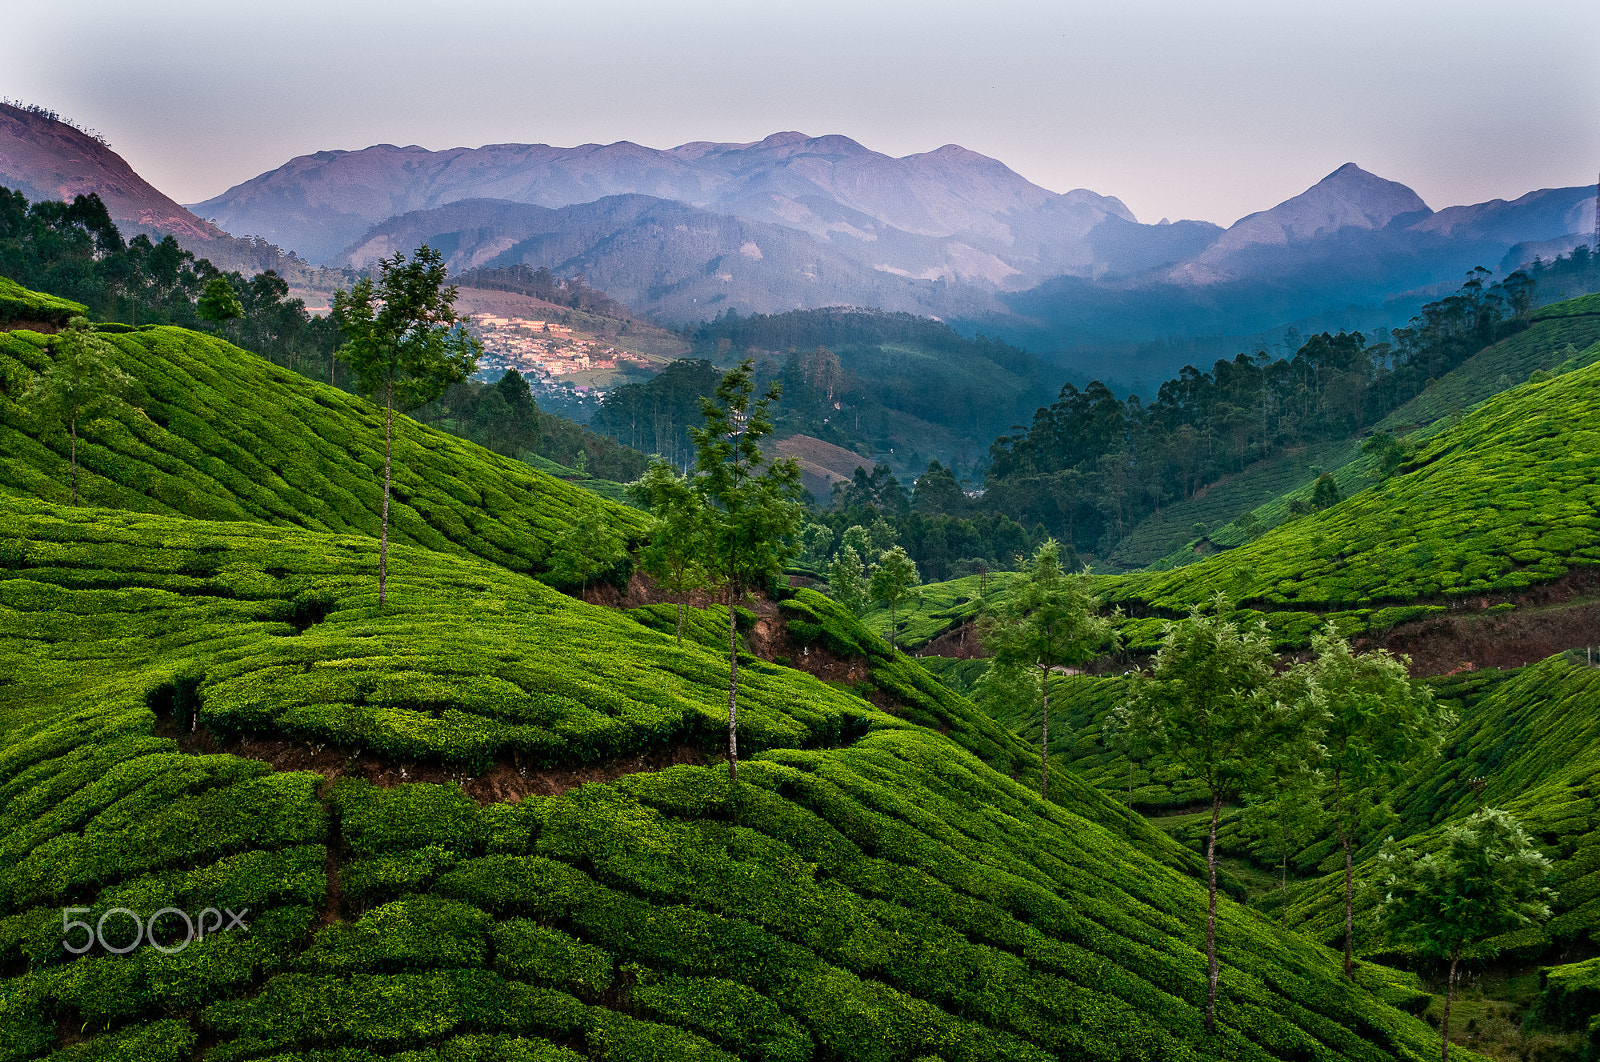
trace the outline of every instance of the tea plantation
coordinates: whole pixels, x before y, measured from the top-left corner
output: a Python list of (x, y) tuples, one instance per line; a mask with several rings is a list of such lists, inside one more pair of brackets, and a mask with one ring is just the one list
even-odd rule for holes
[(1395, 475), (1325, 511), (1299, 518), (1238, 549), (1174, 571), (1136, 574), (1108, 583), (1109, 597), (1135, 617), (1125, 626), (1131, 647), (1143, 649), (1158, 642), (1162, 621), (1221, 591), (1245, 611), (1265, 618), (1281, 646), (1299, 646), (1329, 617), (1349, 633), (1383, 628), (1457, 604), (1480, 609), (1506, 603), (1519, 592), (1600, 561), (1600, 448), (1600, 365), (1592, 365), (1543, 382), (1528, 383), (1488, 400), (1457, 424), (1433, 436)]
[[(378, 608), (374, 583), (377, 413), (363, 401), (296, 378), (214, 339), (156, 328), (109, 335), (118, 364), (137, 381), (126, 408), (86, 427), (84, 507), (64, 506), (61, 447), (13, 403), (48, 355), (44, 336), (0, 333), (0, 1059), (471, 1062), (509, 1060), (1426, 1059), (1434, 1047), (1414, 978), (1374, 965), (1346, 983), (1329, 951), (1228, 902), (1220, 910), (1222, 985), (1217, 1034), (1203, 1032), (1205, 895), (1196, 859), (1109, 795), (1065, 771), (1039, 800), (1029, 746), (823, 596), (804, 590), (740, 622), (779, 648), (741, 661), (741, 785), (715, 762), (727, 710), (722, 609), (692, 610), (681, 647), (666, 606), (614, 611), (562, 596), (536, 580), (554, 536), (597, 507), (634, 537), (641, 517), (477, 448), (402, 421), (388, 607)], [(684, 764), (652, 771), (650, 756), (677, 751)]]
[[(119, 410), (79, 427), (78, 459), (85, 505), (215, 520), (237, 520), (377, 536), (380, 525), (384, 428), (382, 408), (335, 388), (316, 383), (218, 339), (169, 326), (102, 335), (115, 361), (136, 382)], [(553, 539), (586, 512), (599, 509), (626, 538), (640, 535), (643, 515), (472, 444), (396, 416), (390, 540), (444, 552), (474, 555), (517, 571), (543, 572)], [(0, 332), (0, 490), (61, 502), (70, 501), (67, 433), (46, 431), (17, 400), (49, 361), (48, 337), (27, 331)]]
[[(397, 548), (389, 609), (377, 611), (370, 582), (371, 540), (240, 522), (218, 523), (6, 498), (0, 528), (0, 796), (0, 1059), (1046, 1058), (1426, 1058), (1432, 1031), (1389, 1005), (1417, 998), (1400, 975), (1369, 967), (1360, 985), (1342, 983), (1328, 952), (1225, 904), (1221, 1033), (1202, 1035), (1204, 891), (1172, 847), (1087, 789), (1049, 804), (989, 765), (1022, 754), (1001, 729), (814, 594), (789, 603), (790, 630), (809, 649), (867, 661), (863, 692), (900, 699), (887, 710), (793, 670), (750, 660), (745, 719), (761, 757), (747, 762), (737, 796), (718, 767), (678, 767), (513, 803), (478, 804), (457, 784), (374, 785), (227, 755), (182, 752), (185, 724), (458, 766), (464, 776), (508, 752), (533, 764), (582, 761), (694, 735), (714, 718), (724, 681), (713, 652), (471, 558)], [(249, 910), (248, 931), (216, 932), (170, 956), (152, 946), (74, 956), (63, 946), (63, 909), (96, 926), (113, 949), (133, 943), (133, 925), (114, 906), (148, 915), (161, 908)], [(184, 929), (170, 914), (159, 942), (174, 948)]]

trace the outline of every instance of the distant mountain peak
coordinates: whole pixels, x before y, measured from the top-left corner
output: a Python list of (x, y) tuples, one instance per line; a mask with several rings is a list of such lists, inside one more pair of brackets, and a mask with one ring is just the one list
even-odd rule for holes
[(1192, 283), (1212, 283), (1233, 278), (1237, 269), (1237, 256), (1251, 248), (1300, 242), (1333, 235), (1345, 229), (1378, 230), (1400, 216), (1432, 214), (1426, 203), (1409, 187), (1371, 173), (1348, 161), (1305, 191), (1271, 208), (1240, 219), (1201, 255), (1174, 270), (1172, 279)]
[(803, 132), (790, 130), (773, 133), (759, 142), (757, 146), (764, 147), (776, 147), (787, 146), (799, 143), (806, 143), (814, 139)]

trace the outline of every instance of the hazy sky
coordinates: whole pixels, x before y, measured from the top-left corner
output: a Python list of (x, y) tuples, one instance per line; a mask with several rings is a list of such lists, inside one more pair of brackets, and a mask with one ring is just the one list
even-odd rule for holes
[(469, 0), (447, 3), (277, 0), (271, 3), (60, 1), (9, 6), (0, 95), (43, 104), (102, 133), (144, 177), (183, 203), (204, 199), (302, 153), (387, 142), (441, 148), (503, 142), (583, 143), (628, 140), (659, 148), (694, 140), (749, 141), (783, 129), (843, 134), (897, 157), (953, 142), (999, 159), (1032, 181), (1057, 192), (1082, 187), (1121, 198), (1142, 221), (1187, 217), (1227, 223), (1299, 192), (1347, 161), (1415, 188), (1433, 208), (1521, 194), (1535, 188), (1593, 183), (1600, 163), (1600, 1), (1295, 3), (1148, 0), (960, 3), (814, 0), (810, 3)]

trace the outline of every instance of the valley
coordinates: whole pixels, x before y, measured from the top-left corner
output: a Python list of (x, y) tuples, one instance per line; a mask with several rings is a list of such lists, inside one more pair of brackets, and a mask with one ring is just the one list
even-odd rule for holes
[[(1600, 262), (1590, 186), (1434, 210), (1411, 188), (1347, 163), (1299, 195), (1235, 221), (1142, 224), (1116, 196), (1047, 190), (995, 159), (953, 144), (894, 157), (846, 137), (784, 132), (747, 142), (317, 150), (185, 209), (139, 178), (102, 138), (37, 106), (0, 110), (0, 1062), (1043, 1062), (1050, 1059), (1586, 1062), (1600, 1052)], [(1541, 897), (1442, 951), (1394, 915), (1404, 860), (1493, 893), (1526, 871)], [(1447, 863), (1490, 813), (1510, 815), (1518, 855)], [(1170, 719), (1202, 700), (1211, 707), (1187, 746)], [(1403, 722), (1351, 741), (1339, 714)]]

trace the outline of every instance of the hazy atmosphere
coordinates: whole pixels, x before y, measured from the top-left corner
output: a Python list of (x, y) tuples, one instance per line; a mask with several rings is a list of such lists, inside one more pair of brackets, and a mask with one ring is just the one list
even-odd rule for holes
[(1384, 2), (525, 2), (5, 2), (0, 29), (0, 1062), (1598, 1062), (1600, 1021), (1600, 0)]
[(1414, 188), (1432, 208), (1591, 182), (1600, 148), (1594, 105), (1600, 98), (1600, 5), (1579, 0), (1520, 8), (1498, 3), (1349, 3), (1308, 8), (1261, 2), (1084, 4), (814, 3), (801, 5), (590, 3), (286, 3), (252, 7), (181, 2), (127, 5), (80, 1), (20, 8), (9, 15), (5, 92), (100, 130), (140, 173), (180, 202), (198, 202), (302, 153), (388, 142), (437, 149), (514, 141), (562, 145), (629, 140), (660, 149), (695, 140), (752, 141), (780, 129), (842, 134), (892, 156), (927, 151), (951, 141), (1001, 160), (1028, 179), (1057, 192), (1082, 187), (1121, 198), (1142, 222), (1191, 217), (1223, 224), (1297, 193), (1346, 161)]

